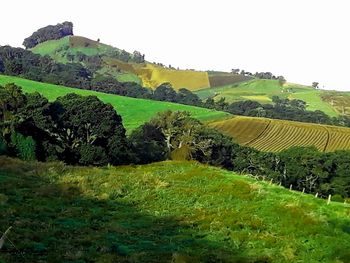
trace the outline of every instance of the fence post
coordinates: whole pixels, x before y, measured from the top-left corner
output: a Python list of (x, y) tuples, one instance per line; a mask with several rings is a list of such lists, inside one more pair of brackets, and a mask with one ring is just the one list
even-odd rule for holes
[(292, 185), (291, 183), (289, 190), (292, 190)]
[(331, 195), (329, 195), (328, 198), (327, 205), (329, 205), (331, 201)]
[(302, 193), (305, 193), (305, 188), (303, 188)]

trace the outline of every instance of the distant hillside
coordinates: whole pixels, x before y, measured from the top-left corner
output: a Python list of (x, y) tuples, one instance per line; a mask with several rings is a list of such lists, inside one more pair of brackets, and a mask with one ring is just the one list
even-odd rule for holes
[(157, 112), (168, 110), (174, 110), (189, 111), (193, 117), (200, 119), (198, 120), (207, 121), (221, 119), (230, 116), (230, 114), (223, 112), (196, 107), (173, 103), (156, 101), (152, 100), (138, 99), (91, 91), (71, 88), (67, 87), (44, 83), (32, 81), (16, 77), (0, 75), (0, 85), (3, 85), (7, 83), (14, 83), (22, 87), (25, 92), (39, 92), (50, 100), (53, 100), (68, 93), (74, 93), (82, 95), (94, 95), (96, 96), (106, 103), (110, 103), (115, 107), (117, 111), (123, 118), (123, 123), (127, 130), (130, 131), (152, 118)]
[(0, 230), (2, 232), (12, 225), (8, 237), (16, 248), (7, 240), (0, 254), (0, 262), (186, 262), (348, 262), (350, 255), (349, 207), (341, 203), (332, 202), (328, 206), (325, 200), (258, 181), (223, 170), (191, 162), (164, 162), (141, 166), (127, 166), (99, 168), (66, 166), (61, 163), (49, 163), (25, 162), (0, 156)]
[(244, 117), (237, 117), (227, 120), (214, 122), (210, 124), (210, 126), (234, 138), (238, 143), (255, 148), (262, 151), (278, 152), (289, 148), (293, 146), (315, 146), (319, 151), (329, 152), (339, 150), (350, 150), (350, 128), (346, 128), (326, 125), (313, 124), (289, 121), (268, 119), (264, 118)]
[[(310, 86), (305, 86), (292, 83), (287, 83), (281, 86), (278, 80), (256, 79), (240, 83), (214, 88), (204, 89), (195, 92), (202, 100), (213, 96), (216, 101), (223, 97), (228, 102), (232, 102), (246, 100), (253, 100), (262, 103), (272, 103), (272, 96), (278, 96), (284, 98), (304, 100), (307, 104), (307, 110), (320, 110), (331, 116), (337, 116), (342, 113), (346, 114), (350, 114), (350, 108), (346, 107), (342, 109), (342, 106), (350, 102), (350, 97), (349, 93), (339, 92), (333, 92), (331, 93), (327, 91), (316, 89)], [(346, 103), (343, 102), (344, 98), (346, 98)], [(342, 100), (337, 96), (341, 96)]]
[(138, 52), (132, 54), (120, 49), (109, 46), (87, 38), (76, 36), (69, 36), (56, 40), (50, 40), (37, 45), (30, 50), (37, 54), (50, 56), (57, 61), (62, 63), (73, 62), (79, 62), (88, 65), (95, 62), (95, 74), (99, 74), (111, 76), (123, 82), (131, 81), (139, 83), (147, 87), (155, 88), (163, 83), (168, 82), (177, 90), (181, 88), (186, 88), (193, 91), (205, 88), (237, 83), (247, 80), (252, 78), (238, 74), (228, 73), (210, 73), (203, 71), (187, 70), (183, 70), (172, 68), (159, 64), (150, 63), (144, 60), (144, 56), (140, 56)]

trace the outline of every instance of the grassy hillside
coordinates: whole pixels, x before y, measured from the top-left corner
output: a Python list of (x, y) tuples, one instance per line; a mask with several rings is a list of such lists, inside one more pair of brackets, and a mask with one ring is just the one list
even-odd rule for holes
[[(98, 73), (114, 77), (123, 82), (128, 81), (133, 81), (139, 83), (147, 87), (155, 88), (165, 82), (170, 82), (176, 90), (182, 88), (186, 88), (190, 90), (199, 90), (205, 88), (218, 86), (219, 85), (230, 84), (246, 80), (248, 78), (237, 74), (223, 73), (215, 73), (207, 74), (209, 72), (189, 70), (178, 70), (171, 68), (162, 67), (158, 65), (150, 63), (126, 63), (115, 58), (115, 52), (119, 52), (122, 50), (83, 37), (75, 36), (68, 36), (58, 40), (52, 40), (41, 43), (31, 49), (34, 53), (42, 55), (49, 55), (57, 61), (64, 63), (69, 62), (68, 57), (74, 57), (79, 51), (87, 56), (100, 55), (103, 59), (103, 63), (102, 68), (98, 70)], [(76, 59), (72, 61), (79, 62)]]
[(234, 138), (238, 143), (252, 147), (262, 151), (267, 151), (278, 152), (293, 146), (314, 146), (321, 151), (328, 152), (338, 150), (350, 150), (350, 128), (339, 127), (298, 122), (249, 117), (235, 117), (229, 120), (213, 122), (209, 125)]
[(233, 85), (228, 85), (216, 88), (205, 89), (195, 92), (200, 98), (205, 99), (209, 97), (214, 97), (216, 101), (222, 97), (225, 97), (227, 102), (232, 102), (244, 100), (253, 100), (262, 103), (271, 103), (274, 95), (281, 97), (292, 99), (300, 99), (308, 103), (307, 110), (321, 110), (330, 116), (337, 116), (339, 112), (329, 103), (321, 98), (324, 91), (313, 89), (315, 88), (290, 83), (286, 83), (282, 88), (277, 80), (267, 80), (255, 79), (250, 81), (240, 83)]
[(28, 163), (0, 156), (0, 232), (4, 232), (9, 226), (13, 226), (8, 237), (18, 250), (7, 240), (0, 254), (0, 262), (349, 262), (350, 254), (350, 213), (349, 206), (333, 202), (329, 205), (323, 200), (234, 174), (230, 172), (190, 162), (165, 162), (142, 166), (134, 166), (95, 168), (69, 167), (59, 163)]
[(225, 118), (230, 115), (227, 113), (196, 107), (167, 102), (162, 102), (150, 100), (138, 99), (108, 94), (85, 90), (77, 89), (61, 86), (37, 82), (10, 76), (0, 75), (0, 85), (3, 85), (7, 83), (15, 83), (23, 88), (24, 92), (39, 92), (50, 100), (53, 100), (68, 93), (75, 93), (86, 96), (87, 95), (94, 95), (96, 96), (106, 103), (112, 104), (123, 118), (124, 127), (129, 131), (137, 127), (150, 119), (158, 112), (169, 110), (178, 110), (191, 112), (192, 116), (203, 121), (207, 121)]

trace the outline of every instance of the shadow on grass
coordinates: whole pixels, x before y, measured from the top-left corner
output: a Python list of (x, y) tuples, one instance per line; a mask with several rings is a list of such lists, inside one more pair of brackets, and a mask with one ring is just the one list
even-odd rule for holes
[(153, 216), (139, 211), (135, 203), (123, 201), (123, 195), (112, 200), (108, 199), (102, 200), (92, 197), (87, 197), (86, 191), (82, 192), (75, 184), (58, 184), (43, 174), (46, 170), (38, 171), (35, 166), (23, 168), (0, 165), (0, 225), (2, 233), (9, 225), (14, 228), (8, 236), (17, 249), (7, 240), (4, 247), (0, 252), (0, 262), (255, 262), (241, 257), (239, 251), (223, 249), (220, 243), (209, 240), (197, 230), (195, 226), (183, 222), (181, 218)]

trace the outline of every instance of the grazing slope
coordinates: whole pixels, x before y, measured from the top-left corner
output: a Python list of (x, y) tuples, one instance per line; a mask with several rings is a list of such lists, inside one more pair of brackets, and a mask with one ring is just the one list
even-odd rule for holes
[(109, 94), (85, 90), (77, 89), (50, 84), (37, 82), (10, 76), (0, 75), (0, 85), (3, 85), (7, 83), (14, 83), (22, 87), (25, 92), (39, 92), (50, 100), (55, 100), (58, 96), (63, 96), (68, 93), (75, 93), (86, 96), (89, 95), (94, 95), (96, 96), (106, 103), (112, 104), (123, 118), (123, 123), (126, 129), (129, 131), (139, 126), (153, 117), (156, 113), (167, 110), (175, 110), (188, 111), (196, 118), (203, 121), (207, 121), (226, 118), (224, 117), (231, 116), (227, 113), (196, 107), (173, 103), (141, 99), (137, 99)]
[(58, 40), (51, 40), (39, 44), (30, 50), (37, 54), (50, 56), (58, 62), (66, 63), (69, 61), (79, 62), (75, 57), (78, 52), (82, 53), (88, 56), (100, 55), (103, 60), (102, 68), (97, 71), (98, 73), (114, 77), (121, 81), (131, 81), (139, 83), (147, 87), (154, 88), (166, 82), (170, 82), (176, 90), (182, 88), (186, 88), (193, 91), (222, 85), (231, 84), (249, 79), (239, 74), (221, 73), (209, 73), (204, 71), (186, 70), (177, 70), (173, 68), (169, 68), (146, 62), (142, 63), (123, 62), (115, 58), (115, 53), (122, 50), (83, 37), (75, 36), (68, 36)]
[(0, 254), (0, 262), (222, 262), (347, 262), (350, 257), (350, 213), (349, 206), (333, 202), (328, 206), (324, 200), (264, 183), (223, 170), (190, 162), (165, 162), (142, 166), (133, 166), (98, 168), (69, 167), (59, 163), (28, 163), (0, 156), (0, 233), (13, 226), (8, 236), (18, 251), (8, 241)]
[(234, 138), (238, 143), (255, 148), (262, 151), (278, 152), (293, 146), (315, 146), (318, 150), (328, 152), (338, 150), (350, 150), (350, 128), (337, 127), (333, 126), (314, 124), (281, 120), (275, 120), (262, 118), (246, 117), (235, 117), (229, 120), (213, 122), (209, 125)]
[[(339, 112), (332, 105), (322, 98), (325, 91), (315, 89), (311, 87), (291, 83), (287, 83), (281, 87), (278, 80), (267, 80), (255, 79), (253, 80), (226, 86), (208, 89), (205, 89), (195, 92), (202, 100), (212, 96), (216, 101), (224, 96), (227, 102), (233, 102), (245, 100), (253, 100), (262, 103), (272, 103), (272, 97), (275, 96), (292, 99), (300, 99), (306, 102), (308, 110), (321, 110), (330, 116), (337, 116)], [(342, 94), (344, 93), (338, 92), (336, 94)]]

